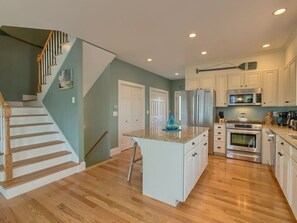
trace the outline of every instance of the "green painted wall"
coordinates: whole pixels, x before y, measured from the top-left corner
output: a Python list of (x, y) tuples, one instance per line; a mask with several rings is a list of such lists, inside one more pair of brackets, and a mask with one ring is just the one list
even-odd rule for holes
[[(82, 161), (84, 156), (83, 145), (84, 141), (83, 128), (84, 125), (83, 120), (83, 103), (82, 88), (83, 84), (82, 67), (82, 41), (77, 39), (69, 53), (68, 56), (61, 67), (59, 73), (63, 70), (70, 68), (74, 69), (73, 70), (74, 82), (74, 87), (70, 89), (64, 90), (60, 90), (58, 87), (59, 82), (58, 75), (56, 77), (46, 95), (43, 101), (45, 106), (75, 151), (79, 157), (80, 161)], [(75, 97), (76, 101), (73, 105), (72, 101), (72, 97)]]
[[(102, 134), (107, 130), (109, 131), (110, 143), (110, 149), (118, 147), (118, 117), (113, 117), (112, 114), (114, 105), (118, 105), (118, 81), (120, 80), (132, 82), (146, 86), (145, 87), (145, 110), (149, 110), (149, 87), (159, 88), (170, 92), (171, 88), (171, 81), (167, 79), (150, 72), (117, 59), (114, 59), (95, 83), (88, 93), (84, 98), (84, 107), (85, 151), (87, 152), (95, 143)], [(108, 159), (110, 152), (105, 150), (107, 149), (102, 147), (95, 150), (102, 151), (94, 157), (89, 159), (96, 159), (97, 162)], [(145, 126), (149, 127), (149, 115), (145, 115)], [(94, 160), (90, 161), (93, 163)]]
[(18, 101), (22, 100), (22, 95), (26, 94), (31, 95), (36, 94), (37, 90), (38, 76), (38, 68), (36, 60), (38, 54), (41, 50), (41, 48), (30, 45), (12, 38), (8, 36), (0, 35), (0, 89), (6, 101)]

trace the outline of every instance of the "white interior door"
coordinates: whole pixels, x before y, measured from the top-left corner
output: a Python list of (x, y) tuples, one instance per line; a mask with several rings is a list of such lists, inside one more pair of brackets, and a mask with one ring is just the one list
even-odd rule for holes
[(150, 88), (150, 127), (153, 128), (165, 127), (166, 122), (168, 118), (168, 91), (166, 91), (154, 88)]
[(133, 147), (133, 142), (131, 137), (123, 136), (123, 133), (126, 133), (132, 131), (140, 130), (145, 128), (145, 95), (144, 91), (145, 87), (143, 85), (139, 85), (129, 82), (119, 81), (119, 140), (119, 144), (120, 150), (124, 150)]

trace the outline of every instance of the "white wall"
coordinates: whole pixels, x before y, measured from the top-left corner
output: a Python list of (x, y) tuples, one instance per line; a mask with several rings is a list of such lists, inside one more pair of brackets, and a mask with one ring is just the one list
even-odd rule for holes
[(288, 64), (293, 58), (297, 56), (297, 28), (295, 32), (292, 36), (286, 49), (285, 56), (285, 64)]
[(96, 81), (100, 76), (104, 70), (116, 56), (115, 54), (111, 53), (100, 48), (94, 46), (85, 42), (83, 42), (83, 97), (86, 95)]
[[(257, 63), (257, 70), (261, 71), (262, 70), (275, 69), (279, 69), (280, 73), (281, 76), (282, 74), (285, 63), (285, 51), (283, 50), (279, 50), (277, 51), (273, 51), (267, 52), (263, 54), (258, 54), (250, 56), (238, 58), (234, 58), (222, 60), (213, 61), (210, 63), (199, 63), (199, 62), (195, 65), (190, 66), (186, 66), (185, 70), (185, 74), (186, 78), (196, 76), (196, 68), (201, 69), (222, 67), (237, 66), (245, 62), (251, 62), (256, 61)], [(244, 72), (244, 71), (237, 69), (231, 69), (233, 70), (211, 71), (198, 73), (204, 75), (221, 74), (225, 74), (240, 73)]]

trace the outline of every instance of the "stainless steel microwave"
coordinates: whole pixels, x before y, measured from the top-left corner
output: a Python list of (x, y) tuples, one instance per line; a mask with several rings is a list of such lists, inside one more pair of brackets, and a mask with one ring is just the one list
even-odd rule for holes
[(261, 88), (256, 88), (258, 89), (244, 89), (232, 90), (228, 90), (228, 104), (229, 106), (240, 105), (261, 105), (262, 103), (262, 95)]

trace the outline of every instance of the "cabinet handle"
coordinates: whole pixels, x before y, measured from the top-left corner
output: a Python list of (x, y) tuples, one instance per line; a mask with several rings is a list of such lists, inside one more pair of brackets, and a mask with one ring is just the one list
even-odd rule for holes
[(272, 140), (268, 139), (269, 142)]
[(204, 145), (207, 145), (207, 143), (204, 143)]
[(247, 87), (247, 85), (244, 86)]
[(216, 148), (221, 149), (221, 147), (219, 146)]
[(242, 85), (239, 86), (242, 87)]
[(289, 101), (285, 101), (285, 103), (289, 103)]
[(226, 105), (226, 102), (223, 104)]
[(195, 153), (191, 155), (193, 156), (194, 157), (195, 157)]
[(221, 134), (221, 132), (218, 132), (218, 134)]
[(265, 104), (266, 104), (266, 102), (262, 103)]
[(221, 140), (221, 138), (218, 138), (218, 140)]
[(279, 156), (283, 156), (283, 154), (279, 152), (278, 151)]
[(221, 126), (218, 126), (219, 129), (221, 129)]
[(195, 145), (195, 142), (192, 142), (192, 145)]

